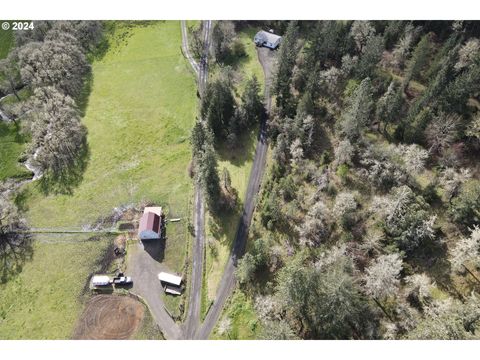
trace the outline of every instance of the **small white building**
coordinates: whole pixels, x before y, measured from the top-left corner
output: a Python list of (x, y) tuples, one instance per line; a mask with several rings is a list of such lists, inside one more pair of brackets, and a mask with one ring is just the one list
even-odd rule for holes
[(271, 49), (275, 49), (280, 45), (282, 37), (273, 33), (272, 31), (268, 32), (262, 30), (258, 32), (257, 33), (254, 38), (254, 41), (257, 46), (263, 46)]
[(164, 290), (167, 294), (176, 295), (181, 295), (181, 294), (183, 290), (181, 285), (182, 283), (182, 277), (164, 272), (160, 272), (158, 275), (158, 279), (159, 279), (164, 289)]

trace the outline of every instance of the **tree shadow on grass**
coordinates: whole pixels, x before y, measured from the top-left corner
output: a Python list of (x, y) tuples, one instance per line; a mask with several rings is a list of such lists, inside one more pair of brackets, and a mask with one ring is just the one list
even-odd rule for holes
[(84, 81), (83, 87), (79, 95), (77, 96), (76, 101), (77, 106), (79, 111), (82, 118), (85, 116), (86, 110), (88, 106), (89, 99), (93, 84), (93, 72), (89, 70), (89, 73), (85, 76)]
[(254, 127), (246, 130), (240, 137), (238, 143), (240, 144), (233, 149), (231, 149), (226, 142), (221, 143), (217, 151), (220, 161), (229, 161), (232, 165), (240, 167), (247, 162), (252, 162), (255, 155), (255, 151), (257, 143), (257, 138), (256, 134), (258, 131), (258, 127)]
[(29, 207), (28, 206), (28, 200), (31, 193), (30, 189), (28, 187), (24, 187), (24, 188), (16, 192), (15, 199), (14, 197), (14, 202), (20, 212), (24, 212), (28, 211)]
[(84, 145), (79, 154), (74, 164), (68, 168), (64, 169), (57, 174), (49, 173), (44, 174), (38, 182), (38, 187), (43, 194), (47, 196), (53, 194), (72, 195), (74, 190), (82, 181), (84, 172), (88, 164), (90, 157), (90, 153), (88, 145), (85, 140)]
[(415, 252), (408, 262), (413, 266), (416, 272), (424, 272), (444, 291), (452, 295), (461, 299), (463, 297), (452, 280), (451, 275), (452, 271), (450, 262), (448, 260), (448, 250), (447, 245), (443, 242), (441, 242), (436, 239), (428, 240), (418, 249)]
[(33, 257), (33, 239), (31, 235), (32, 234), (11, 232), (12, 233), (0, 233), (0, 284), (5, 283), (14, 276), (22, 271), (24, 263)]

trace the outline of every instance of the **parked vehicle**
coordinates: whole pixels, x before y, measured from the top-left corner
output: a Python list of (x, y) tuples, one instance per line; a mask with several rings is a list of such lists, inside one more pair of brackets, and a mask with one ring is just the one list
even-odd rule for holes
[(123, 273), (119, 273), (116, 277), (113, 278), (113, 284), (118, 285), (127, 285), (133, 283), (132, 278), (124, 275)]

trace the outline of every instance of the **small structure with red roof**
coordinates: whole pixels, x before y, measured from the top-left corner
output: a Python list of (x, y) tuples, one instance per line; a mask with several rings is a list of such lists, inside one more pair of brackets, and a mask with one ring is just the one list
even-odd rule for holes
[(164, 215), (161, 207), (145, 207), (144, 212), (140, 221), (139, 226), (138, 232), (138, 236), (140, 240), (157, 240), (162, 238), (164, 222)]

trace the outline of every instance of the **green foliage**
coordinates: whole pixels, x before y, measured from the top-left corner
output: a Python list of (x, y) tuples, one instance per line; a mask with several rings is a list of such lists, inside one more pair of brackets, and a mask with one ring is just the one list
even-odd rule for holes
[(441, 104), (444, 110), (451, 112), (455, 111), (460, 113), (465, 112), (468, 99), (476, 94), (480, 91), (480, 55), (478, 55), (476, 63), (469, 65), (468, 68), (455, 78), (447, 87), (444, 92)]
[(375, 336), (370, 330), (374, 319), (371, 309), (360, 293), (351, 275), (351, 263), (343, 256), (328, 265), (317, 268), (306, 265), (302, 259), (302, 255), (298, 255), (295, 259), (292, 259), (286, 267), (282, 269), (278, 275), (277, 288), (276, 294), (284, 305), (285, 309), (303, 324), (305, 332), (309, 338), (320, 339), (350, 339), (356, 336), (368, 338)]
[(251, 126), (259, 123), (263, 118), (265, 114), (265, 110), (260, 92), (260, 86), (258, 80), (254, 74), (251, 79), (248, 79), (243, 93), (241, 98), (242, 102), (241, 109), (241, 114), (243, 122), (246, 126)]
[(348, 99), (348, 104), (346, 109), (342, 115), (342, 119), (340, 125), (342, 134), (351, 141), (356, 141), (361, 136), (364, 129), (369, 123), (370, 119), (370, 115), (373, 107), (372, 86), (369, 78), (365, 78), (356, 89), (352, 95)]
[(3, 30), (3, 28), (0, 32), (0, 59), (2, 59), (6, 58), (14, 42), (14, 39), (13, 30), (9, 29), (10, 30)]
[(257, 262), (255, 256), (248, 252), (238, 261), (236, 272), (235, 273), (238, 280), (242, 285), (251, 281), (255, 272), (257, 268)]
[[(401, 137), (404, 142), (409, 143), (414, 143), (421, 144), (425, 143), (425, 130), (430, 122), (433, 116), (432, 111), (429, 107), (425, 107), (409, 122), (403, 123), (401, 127), (397, 128), (397, 138)], [(400, 135), (400, 131), (404, 131), (402, 135)]]
[(273, 190), (264, 201), (262, 206), (260, 215), (262, 223), (266, 228), (271, 229), (275, 226), (282, 221), (283, 217), (282, 212), (281, 205), (275, 190)]
[(203, 151), (199, 159), (198, 170), (198, 176), (203, 189), (205, 190), (206, 201), (209, 208), (213, 213), (219, 210), (221, 195), (220, 180), (217, 169), (218, 166), (215, 151), (212, 145), (208, 143), (204, 145)]
[(205, 95), (203, 96), (201, 106), (201, 116), (209, 125), (212, 130), (216, 140), (221, 139), (225, 134), (229, 125), (230, 121), (234, 114), (235, 104), (235, 100), (233, 96), (231, 88), (227, 82), (220, 78), (208, 83)]
[(338, 166), (336, 173), (342, 181), (345, 181), (347, 179), (349, 172), (349, 168), (348, 164), (345, 164), (345, 163)]
[(441, 200), (440, 196), (438, 195), (437, 190), (435, 184), (431, 183), (425, 187), (425, 188), (422, 193), (422, 196), (427, 203), (431, 205), (433, 205), (440, 202)]
[(429, 212), (429, 207), (421, 196), (416, 196), (411, 189), (406, 186), (402, 186), (394, 190), (392, 195), (384, 224), (384, 231), (393, 240), (400, 250), (410, 254), (421, 245), (434, 237), (435, 231), (431, 222)]
[(430, 39), (430, 35), (424, 35), (417, 45), (414, 50), (411, 58), (408, 63), (405, 73), (403, 83), (403, 88), (406, 89), (412, 79), (418, 79), (421, 72), (425, 67), (427, 63), (431, 50)]
[(384, 41), (382, 37), (377, 35), (378, 36), (372, 36), (367, 39), (365, 46), (362, 51), (359, 61), (356, 68), (356, 73), (358, 77), (362, 79), (367, 77), (374, 78), (376, 67), (381, 58), (384, 47)]
[(281, 110), (282, 116), (293, 116), (296, 106), (294, 103), (294, 98), (290, 90), (293, 69), (299, 48), (297, 44), (299, 34), (297, 21), (290, 21), (286, 32), (283, 37), (278, 56), (278, 67), (273, 85), (273, 92), (277, 95), (276, 100), (277, 105)]
[(392, 81), (384, 95), (378, 100), (376, 107), (376, 117), (378, 121), (382, 121), (384, 124), (384, 131), (389, 123), (392, 123), (399, 120), (402, 108), (404, 104), (403, 94), (401, 87), (396, 86), (396, 84)]
[(278, 187), (280, 194), (282, 194), (284, 200), (286, 201), (290, 201), (294, 199), (295, 197), (296, 192), (297, 188), (295, 184), (293, 175), (289, 174), (287, 177), (283, 177), (280, 181)]
[(464, 183), (461, 188), (460, 193), (452, 200), (450, 208), (451, 213), (454, 220), (455, 221), (466, 227), (471, 227), (476, 224), (480, 224), (480, 180), (472, 179)]

